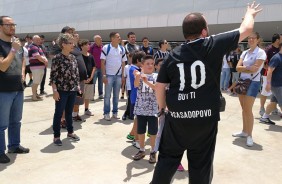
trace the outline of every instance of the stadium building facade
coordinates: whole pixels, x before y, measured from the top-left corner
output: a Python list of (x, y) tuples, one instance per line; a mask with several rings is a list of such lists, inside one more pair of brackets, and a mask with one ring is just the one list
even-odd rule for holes
[[(0, 0), (0, 14), (13, 17), (17, 25), (17, 35), (24, 37), (27, 33), (34, 34), (44, 34), (49, 42), (55, 38), (63, 27), (67, 25), (76, 29), (82, 38), (92, 39), (94, 34), (100, 34), (104, 41), (108, 41), (110, 31), (117, 31), (121, 34), (122, 38), (126, 40), (126, 34), (130, 31), (135, 32), (139, 41), (144, 36), (148, 36), (151, 41), (156, 41), (164, 38), (170, 41), (184, 41), (181, 26), (183, 18), (189, 13), (194, 12), (200, 12), (204, 14), (209, 24), (209, 29), (211, 34), (215, 34), (220, 32), (238, 28), (245, 12), (248, 0), (152, 0), (59, 0)], [(263, 8), (263, 12), (258, 15), (256, 19), (255, 31), (259, 32), (262, 36), (264, 40), (271, 40), (272, 33), (282, 33), (282, 0), (260, 0), (259, 2)]]

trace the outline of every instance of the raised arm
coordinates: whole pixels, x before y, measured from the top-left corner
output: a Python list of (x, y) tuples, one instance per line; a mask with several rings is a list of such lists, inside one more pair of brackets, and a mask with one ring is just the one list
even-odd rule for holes
[(254, 0), (252, 4), (248, 4), (246, 13), (244, 17), (240, 27), (239, 29), (240, 35), (239, 42), (243, 41), (244, 39), (250, 35), (253, 30), (254, 26), (254, 20), (257, 14), (262, 11), (262, 8), (260, 8), (260, 4), (256, 4)]

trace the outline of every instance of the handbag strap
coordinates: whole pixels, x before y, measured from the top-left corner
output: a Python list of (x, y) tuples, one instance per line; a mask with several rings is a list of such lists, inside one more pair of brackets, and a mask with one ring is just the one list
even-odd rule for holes
[[(203, 57), (194, 51), (191, 46), (187, 43), (188, 44), (185, 44), (189, 51), (197, 58), (201, 60), (202, 60), (205, 58)], [(213, 73), (209, 67), (206, 67), (209, 71), (211, 73), (212, 77), (216, 84), (219, 90), (221, 98), (223, 96), (220, 90), (220, 88), (219, 84), (216, 79)]]

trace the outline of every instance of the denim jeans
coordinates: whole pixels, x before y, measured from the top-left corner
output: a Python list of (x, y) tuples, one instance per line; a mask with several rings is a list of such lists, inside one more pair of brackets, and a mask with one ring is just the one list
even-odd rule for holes
[(119, 92), (120, 92), (121, 84), (121, 75), (107, 75), (108, 84), (106, 85), (105, 86), (104, 106), (104, 115), (110, 113), (111, 106), (110, 105), (110, 100), (112, 91), (113, 89), (113, 108), (112, 110), (113, 114), (117, 114), (118, 110)]
[(77, 93), (76, 91), (58, 91), (60, 97), (59, 101), (56, 101), (55, 104), (55, 111), (53, 121), (53, 126), (54, 136), (55, 138), (60, 137), (60, 128), (61, 130), (60, 124), (63, 111), (65, 111), (65, 117), (67, 125), (67, 130), (69, 134), (73, 133), (73, 125), (72, 114), (75, 100)]
[(220, 88), (224, 90), (227, 90), (229, 85), (230, 75), (230, 68), (222, 68), (221, 76), (220, 81)]
[(0, 92), (0, 154), (4, 153), (6, 149), (5, 138), (5, 131), (8, 127), (8, 148), (15, 148), (19, 147), (20, 143), (20, 135), (21, 123), (23, 108), (23, 91), (19, 91), (15, 92)]
[(93, 81), (94, 87), (94, 94), (95, 92), (95, 85), (98, 77), (98, 90), (99, 96), (102, 95), (103, 95), (103, 81), (101, 69), (96, 69), (94, 75)]

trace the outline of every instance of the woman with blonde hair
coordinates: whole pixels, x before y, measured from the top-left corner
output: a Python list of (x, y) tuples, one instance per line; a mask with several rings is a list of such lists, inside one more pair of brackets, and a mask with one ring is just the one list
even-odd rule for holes
[(234, 137), (238, 137), (247, 138), (246, 145), (250, 147), (253, 146), (253, 142), (252, 135), (254, 120), (252, 109), (255, 99), (259, 91), (260, 87), (260, 72), (263, 66), (263, 64), (266, 59), (266, 55), (265, 51), (258, 46), (260, 43), (260, 36), (258, 32), (253, 32), (248, 38), (249, 49), (244, 51), (241, 55), (240, 59), (237, 65), (236, 70), (241, 73), (240, 75), (240, 79), (251, 79), (251, 82), (247, 91), (246, 95), (239, 94), (239, 99), (242, 110), (243, 128), (242, 132), (232, 134)]

